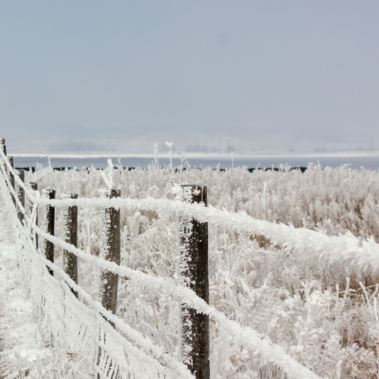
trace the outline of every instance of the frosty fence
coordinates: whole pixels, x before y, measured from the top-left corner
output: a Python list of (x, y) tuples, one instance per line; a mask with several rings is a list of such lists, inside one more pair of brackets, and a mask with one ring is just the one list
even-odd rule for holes
[[(24, 224), (20, 222), (19, 218), (15, 218), (15, 209), (11, 199), (15, 197), (16, 193), (9, 178), (4, 169), (6, 165), (9, 172), (14, 173), (6, 158), (2, 157), (0, 166), (2, 174), (1, 178), (2, 195), (9, 214), (16, 228), (16, 232), (23, 247), (20, 253), (20, 263), (26, 274), (29, 282), (25, 284), (30, 290), (43, 333), (48, 342), (56, 348), (61, 348), (73, 352), (79, 352), (87, 356), (85, 370), (102, 378), (175, 378), (179, 377), (194, 378), (185, 365), (165, 352), (110, 312), (86, 293), (61, 269), (45, 258), (39, 249), (34, 248), (35, 243), (30, 236), (31, 230), (43, 237), (47, 235), (53, 238), (44, 238), (51, 244), (59, 245), (54, 237), (38, 228), (33, 220), (36, 214), (37, 203), (33, 204), (33, 210), (31, 215), (27, 214), (21, 202), (16, 198), (18, 207), (24, 216)], [(82, 302), (78, 301), (71, 291), (78, 292)], [(116, 327), (117, 331), (108, 323), (110, 322)], [(72, 250), (72, 245), (66, 244), (70, 247), (66, 250)], [(54, 276), (48, 274), (54, 272)]]
[[(201, 299), (189, 288), (178, 284), (175, 280), (150, 276), (137, 270), (133, 270), (88, 254), (72, 245), (41, 230), (34, 221), (36, 206), (41, 205), (72, 207), (86, 205), (102, 208), (154, 210), (158, 213), (172, 213), (193, 218), (202, 223), (206, 222), (240, 232), (263, 235), (270, 239), (276, 244), (282, 244), (288, 249), (306, 250), (321, 255), (330, 249), (333, 253), (329, 258), (342, 254), (338, 246), (342, 244), (342, 250), (349, 253), (348, 259), (354, 259), (364, 266), (368, 266), (368, 261), (358, 260), (358, 255), (363, 251), (375, 258), (378, 252), (378, 245), (371, 241), (360, 242), (351, 235), (330, 237), (326, 234), (253, 219), (245, 214), (230, 213), (199, 204), (190, 204), (176, 201), (149, 199), (136, 200), (130, 199), (65, 199), (61, 200), (41, 199), (27, 187), (16, 174), (3, 152), (0, 149), (3, 192), (8, 199), (15, 198), (19, 210), (24, 216), (23, 224), (16, 217), (15, 222), (20, 237), (28, 247), (28, 255), (21, 253), (24, 262), (36, 268), (35, 272), (42, 272), (38, 277), (39, 284), (31, 287), (43, 324), (56, 341), (66, 340), (66, 346), (78, 346), (92, 358), (93, 371), (101, 377), (108, 378), (142, 374), (140, 361), (149, 372), (145, 377), (192, 377), (186, 366), (164, 352), (94, 300), (62, 270), (43, 257), (40, 250), (35, 249), (30, 236), (31, 230), (51, 243), (104, 270), (135, 281), (145, 288), (169, 294), (186, 306), (212, 318), (239, 343), (254, 353), (258, 352), (263, 359), (280, 367), (290, 377), (316, 378), (318, 376), (288, 356), (282, 347), (274, 344), (266, 337), (247, 327), (243, 327), (231, 320)], [(10, 180), (6, 174), (5, 167), (14, 176), (18, 185), (33, 203), (33, 212), (29, 216), (18, 198)], [(88, 315), (88, 319), (75, 320), (75, 309), (81, 308)], [(48, 320), (61, 318), (62, 327), (54, 330)], [(47, 306), (59, 302), (64, 311), (62, 319), (62, 312), (57, 311), (57, 306)], [(55, 273), (54, 277), (46, 274), (45, 264)], [(77, 293), (86, 305), (78, 301), (72, 293), (70, 288)], [(7, 205), (16, 214), (12, 200)], [(104, 319), (112, 323), (117, 328), (117, 332)], [(377, 257), (370, 262), (379, 265)], [(51, 296), (53, 290), (59, 296)], [(62, 330), (68, 332), (62, 338)], [(103, 352), (98, 360), (99, 350)], [(69, 334), (77, 337), (70, 339)]]

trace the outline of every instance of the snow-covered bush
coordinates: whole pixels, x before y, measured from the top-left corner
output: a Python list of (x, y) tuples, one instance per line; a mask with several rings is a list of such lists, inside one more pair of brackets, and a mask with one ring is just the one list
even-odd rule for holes
[[(355, 267), (350, 262), (330, 263), (315, 256), (286, 250), (260, 235), (250, 235), (216, 227), (209, 227), (210, 303), (229, 318), (269, 336), (272, 341), (282, 346), (292, 357), (324, 378), (374, 378), (378, 371), (378, 341), (379, 333), (376, 283), (379, 277), (376, 272)], [(146, 170), (139, 169), (128, 171), (119, 166), (117, 170), (111, 166), (103, 172), (93, 168), (58, 172), (54, 172), (49, 168), (27, 174), (26, 182), (38, 182), (39, 189), (52, 188), (56, 190), (58, 199), (69, 193), (77, 193), (79, 197), (98, 198), (101, 190), (108, 187), (111, 180), (114, 189), (120, 189), (122, 198), (142, 199), (148, 197), (160, 199), (174, 199), (172, 188), (176, 183), (208, 185), (208, 203), (217, 208), (234, 212), (243, 211), (254, 218), (325, 231), (329, 236), (349, 232), (361, 239), (372, 237), (379, 243), (379, 173), (370, 171), (353, 171), (344, 167), (333, 169), (310, 165), (305, 173), (282, 166), (281, 172), (257, 170), (250, 174), (245, 168), (235, 168), (228, 171), (160, 168), (155, 165)], [(160, 214), (150, 211), (135, 210), (121, 212), (122, 265), (156, 276), (170, 278), (174, 276), (177, 253), (177, 216), (169, 213)], [(174, 356), (180, 354), (179, 315), (177, 303), (167, 294), (154, 293), (127, 279), (120, 284), (118, 313), (125, 321)], [(237, 343), (219, 324), (211, 322), (211, 372), (213, 378), (283, 378), (283, 371), (267, 363), (255, 352)], [(91, 254), (99, 255), (102, 217), (100, 209), (87, 206), (79, 208), (79, 247)], [(94, 297), (98, 296), (100, 271), (81, 260), (79, 276), (80, 285)], [(56, 236), (64, 237), (64, 208), (56, 210)], [(43, 226), (43, 207), (39, 206), (39, 222)], [(61, 263), (62, 251), (56, 248), (56, 260)]]

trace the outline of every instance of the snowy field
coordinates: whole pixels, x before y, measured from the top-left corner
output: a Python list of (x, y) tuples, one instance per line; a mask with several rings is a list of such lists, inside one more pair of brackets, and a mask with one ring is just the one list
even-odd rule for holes
[[(223, 172), (211, 170), (190, 170), (175, 172), (169, 168), (127, 171), (122, 169), (54, 172), (49, 168), (26, 174), (26, 182), (38, 182), (39, 189), (50, 188), (57, 189), (57, 199), (64, 199), (64, 194), (75, 193), (81, 198), (99, 199), (102, 190), (110, 186), (121, 190), (121, 198), (175, 200), (175, 184), (204, 184), (208, 186), (208, 204), (232, 213), (243, 212), (255, 219), (274, 222), (271, 236), (248, 232), (249, 223), (242, 224), (240, 232), (213, 222), (209, 228), (210, 305), (240, 325), (257, 330), (263, 341), (266, 336), (298, 362), (324, 378), (375, 378), (378, 374), (378, 342), (379, 334), (378, 311), (378, 258), (375, 254), (379, 240), (379, 173), (367, 170), (358, 171), (342, 167), (322, 169), (311, 164), (305, 173), (285, 170), (281, 172), (257, 171), (253, 173), (237, 168)], [(153, 211), (129, 207), (121, 210), (122, 265), (158, 278), (174, 278), (177, 255), (177, 215), (169, 211)], [(180, 357), (179, 315), (177, 303), (169, 293), (156, 292), (131, 280), (121, 280), (117, 315), (172, 357)], [(251, 349), (246, 341), (235, 338), (217, 320), (211, 322), (211, 378), (290, 378), (276, 365), (268, 362), (263, 351)], [(2, 322), (3, 360), (20, 361), (25, 368), (33, 359), (34, 352), (21, 336), (13, 335), (15, 349), (4, 344), (4, 336), (11, 341), (7, 323), (16, 331), (20, 324), (14, 316), (10, 322), (9, 315), (22, 314), (30, 325), (27, 335), (39, 339), (32, 322), (31, 309), (27, 297), (12, 251), (2, 247), (2, 267), (10, 267), (1, 271), (2, 303), (7, 304)], [(102, 211), (84, 202), (79, 208), (79, 249), (98, 257), (101, 247)], [(98, 298), (100, 269), (81, 259), (78, 282), (94, 299)], [(275, 233), (280, 223), (294, 226), (293, 231), (322, 230), (314, 235), (312, 244), (305, 235), (285, 245)], [(56, 207), (56, 236), (64, 238), (65, 207)], [(3, 226), (2, 239), (8, 227), (3, 194), (0, 203)], [(56, 263), (62, 267), (62, 248), (56, 247)], [(372, 249), (374, 255), (358, 256), (366, 247)], [(340, 246), (328, 247), (329, 241), (346, 241)], [(40, 225), (44, 225), (43, 206), (39, 206)], [(13, 288), (15, 301), (10, 303), (11, 293), (3, 288)], [(343, 234), (340, 240), (327, 238)], [(70, 365), (63, 366), (69, 375)], [(25, 304), (25, 310), (19, 310), (20, 304)], [(45, 351), (41, 344), (39, 355)], [(51, 377), (60, 377), (56, 372)]]

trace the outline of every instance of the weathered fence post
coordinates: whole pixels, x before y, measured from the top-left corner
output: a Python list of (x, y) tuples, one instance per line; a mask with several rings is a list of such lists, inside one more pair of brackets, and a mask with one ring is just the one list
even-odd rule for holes
[[(103, 230), (102, 235), (102, 245), (100, 253), (102, 258), (120, 265), (120, 210), (111, 207), (105, 209)], [(104, 270), (101, 275), (100, 284), (100, 296), (103, 307), (115, 314), (117, 309), (118, 283), (118, 275), (108, 271)], [(105, 195), (110, 199), (120, 197), (120, 190), (108, 189)], [(98, 345), (97, 360), (97, 365), (100, 366), (102, 359), (106, 359), (103, 356), (102, 348)], [(99, 328), (99, 339), (102, 344), (106, 344), (106, 333)], [(114, 328), (114, 323), (108, 320), (108, 321)], [(97, 378), (100, 379), (100, 374), (98, 373)], [(109, 365), (114, 365), (111, 361)]]
[[(120, 210), (112, 207), (105, 209), (105, 220), (103, 241), (101, 255), (102, 253), (102, 258), (108, 261), (114, 262), (119, 265), (120, 263)], [(101, 302), (103, 306), (114, 314), (116, 313), (117, 305), (118, 281), (118, 275), (108, 271), (103, 271), (101, 278)], [(120, 197), (121, 191), (112, 189), (107, 191), (107, 197), (110, 199)]]
[[(201, 223), (194, 219), (190, 219), (183, 217), (179, 220), (180, 230), (180, 240), (181, 252), (180, 273), (184, 278), (185, 284), (197, 294), (202, 299), (209, 303), (208, 253), (208, 223)], [(197, 379), (209, 379), (210, 375), (209, 354), (209, 316), (197, 313), (195, 310), (182, 305), (182, 346), (183, 358), (190, 370)], [(203, 203), (207, 206), (207, 187), (194, 185), (182, 185), (183, 193), (183, 201), (190, 203)]]
[[(52, 205), (47, 205), (46, 214), (46, 232), (51, 235), (54, 236), (55, 221), (55, 207), (51, 206)], [(46, 259), (47, 259), (54, 263), (54, 245), (51, 241), (45, 240), (45, 255)], [(55, 197), (56, 191), (51, 189), (46, 189), (42, 192), (47, 196), (48, 199), (55, 199)], [(53, 270), (49, 268), (48, 269), (49, 273), (53, 276)]]
[[(20, 186), (18, 186), (18, 198), (20, 202), (24, 209), (25, 211), (25, 193), (24, 189)], [(23, 170), (18, 170), (18, 175), (22, 182), (24, 182), (25, 178), (25, 171)], [(22, 223), (24, 219), (24, 215), (20, 209), (19, 207), (18, 213), (18, 217), (21, 223)]]
[[(71, 244), (77, 247), (77, 206), (68, 207), (66, 219), (66, 242)], [(68, 251), (64, 250), (64, 270), (77, 285), (78, 281), (78, 261), (76, 255)], [(70, 197), (71, 199), (75, 199), (79, 198), (77, 194), (71, 194)], [(71, 290), (76, 297), (78, 297), (78, 293), (72, 289)]]
[[(30, 186), (33, 191), (37, 191), (38, 189), (38, 183), (34, 182), (29, 182)], [(38, 248), (38, 235), (35, 231), (34, 235), (35, 241), (35, 246), (37, 250)], [(36, 210), (35, 220), (35, 224), (38, 225), (38, 207)], [(33, 208), (33, 204), (31, 201), (30, 203), (30, 217), (32, 214)]]
[(5, 140), (6, 139), (2, 138), (0, 140), (0, 147), (2, 150), (5, 156), (6, 155), (7, 155), (6, 151), (6, 147)]
[[(10, 170), (9, 172), (9, 178), (10, 184), (13, 189), (15, 189), (15, 181), (13, 173)], [(9, 156), (8, 155), (8, 159), (10, 164), (13, 169), (14, 167), (13, 157)], [(11, 192), (11, 197), (14, 204), (15, 205), (16, 205), (16, 201), (13, 194)]]
[[(12, 172), (9, 172), (9, 177), (11, 186), (14, 188), (15, 188), (15, 180)], [(8, 156), (8, 160), (12, 168), (14, 168), (14, 163), (13, 158), (12, 156)]]
[[(5, 139), (1, 138), (3, 139), (0, 139), (0, 150), (1, 148), (3, 152), (6, 157), (6, 150)], [(7, 167), (5, 161), (3, 163), (3, 161), (1, 162), (4, 174), (6, 175), (7, 171)], [(5, 178), (4, 179), (5, 181)]]

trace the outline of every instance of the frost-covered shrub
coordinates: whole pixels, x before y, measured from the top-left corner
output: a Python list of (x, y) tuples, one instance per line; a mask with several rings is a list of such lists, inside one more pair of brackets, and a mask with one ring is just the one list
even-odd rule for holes
[[(262, 236), (249, 236), (210, 226), (209, 245), (210, 302), (213, 306), (242, 325), (250, 326), (280, 345), (294, 358), (324, 378), (373, 378), (378, 371), (377, 350), (379, 334), (377, 296), (375, 289), (378, 277), (376, 272), (363, 272), (347, 264), (328, 264), (310, 255), (286, 252)], [(224, 208), (232, 212), (243, 211), (255, 218), (313, 229), (322, 229), (331, 236), (349, 231), (359, 238), (373, 237), (379, 243), (379, 173), (369, 171), (353, 171), (344, 167), (333, 169), (310, 165), (305, 173), (283, 167), (280, 172), (258, 170), (250, 173), (244, 168), (231, 169), (224, 172), (208, 169), (202, 170), (146, 169), (129, 170), (108, 168), (105, 173), (115, 189), (121, 189), (121, 197), (138, 198), (151, 197), (173, 199), (174, 195), (171, 190), (174, 184), (204, 184), (208, 186), (208, 203), (217, 208)], [(174, 277), (177, 252), (177, 223), (176, 216), (151, 212), (130, 211), (121, 213), (121, 238), (122, 264), (155, 276)], [(172, 298), (161, 293), (152, 293), (140, 288), (131, 281), (123, 280), (120, 285), (118, 313), (128, 323), (173, 355), (180, 354), (179, 307)], [(217, 324), (211, 323), (212, 378), (282, 378), (281, 369), (265, 363), (257, 354), (240, 345)], [(57, 199), (68, 193), (77, 193), (80, 197), (99, 198), (99, 190), (109, 186), (100, 170), (91, 169), (55, 172), (48, 168), (26, 176), (28, 181), (39, 182), (39, 188), (53, 188), (57, 190)], [(79, 247), (91, 254), (99, 255), (102, 212), (91, 207), (79, 208)], [(79, 278), (81, 286), (94, 296), (98, 295), (99, 271), (81, 261)], [(56, 234), (64, 238), (64, 209), (57, 209)], [(41, 206), (39, 212), (41, 225), (44, 213)], [(56, 260), (60, 259), (61, 251), (56, 248)]]

